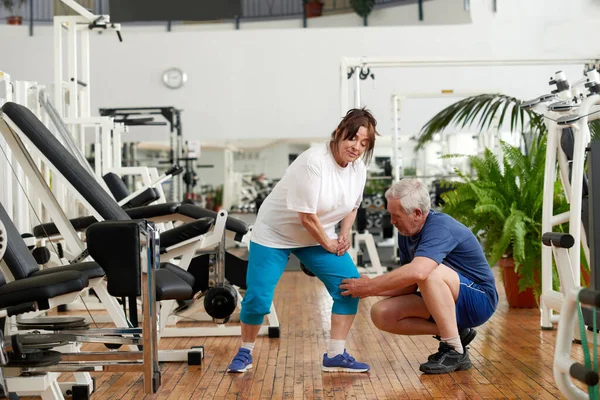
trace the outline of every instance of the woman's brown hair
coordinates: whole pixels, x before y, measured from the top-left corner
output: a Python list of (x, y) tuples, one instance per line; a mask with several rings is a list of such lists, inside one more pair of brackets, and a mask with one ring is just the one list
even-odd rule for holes
[(375, 142), (375, 138), (380, 135), (376, 130), (377, 121), (370, 112), (365, 108), (361, 108), (359, 109), (350, 109), (347, 113), (331, 136), (330, 147), (335, 156), (337, 154), (340, 143), (345, 140), (350, 140), (354, 138), (361, 127), (366, 127), (369, 141), (368, 146), (363, 155), (363, 162), (368, 165), (372, 158)]

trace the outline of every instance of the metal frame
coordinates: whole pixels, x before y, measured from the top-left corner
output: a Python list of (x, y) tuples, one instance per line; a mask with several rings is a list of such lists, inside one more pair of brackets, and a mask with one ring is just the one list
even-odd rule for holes
[[(580, 65), (593, 64), (597, 63), (597, 59), (535, 59), (477, 60), (409, 60), (398, 57), (342, 57), (340, 67), (340, 114), (343, 118), (350, 107), (348, 101), (349, 90), (348, 75), (351, 68), (359, 67), (368, 68), (395, 68), (418, 67), (445, 67), (468, 66), (513, 66), (536, 65)], [(356, 103), (360, 105), (360, 81), (358, 77), (355, 77), (356, 94), (358, 94)]]
[[(585, 149), (590, 140), (590, 133), (587, 125), (589, 120), (587, 116), (592, 106), (600, 103), (600, 95), (592, 95), (584, 100), (576, 114), (582, 117), (573, 123), (558, 125), (555, 120), (565, 113), (545, 112), (548, 130), (544, 185), (544, 193), (542, 215), (542, 232), (550, 232), (554, 226), (569, 221), (569, 232), (574, 238), (575, 246), (567, 251), (569, 256), (569, 266), (556, 260), (557, 269), (569, 269), (574, 282), (579, 282), (580, 276), (579, 266), (581, 262), (580, 250), (583, 246), (584, 253), (588, 261), (590, 251), (581, 221), (583, 184), (585, 157)], [(565, 288), (561, 278), (561, 292), (552, 289), (552, 253), (550, 248), (543, 246), (541, 255), (542, 267), (542, 293), (540, 297), (541, 313), (541, 329), (553, 329), (552, 323), (559, 319), (551, 314), (553, 310), (559, 311), (564, 303)], [(553, 209), (554, 183), (557, 177), (556, 168), (557, 163), (561, 181), (566, 197), (570, 204), (569, 212), (553, 216)], [(569, 164), (560, 146), (560, 136), (564, 127), (571, 127), (575, 138), (573, 160)]]
[[(42, 395), (46, 398), (53, 399), (62, 399), (62, 390), (56, 379), (56, 372), (73, 372), (76, 376), (85, 373), (88, 377), (90, 372), (106, 371), (117, 372), (143, 372), (145, 394), (152, 394), (157, 392), (159, 385), (161, 372), (158, 363), (158, 310), (156, 306), (156, 288), (154, 271), (160, 267), (157, 255), (159, 251), (159, 233), (151, 225), (147, 225), (140, 232), (140, 262), (142, 266), (141, 292), (144, 319), (142, 328), (92, 329), (80, 331), (69, 331), (73, 335), (81, 335), (80, 340), (86, 340), (89, 336), (93, 342), (131, 343), (144, 346), (142, 351), (137, 351), (121, 352), (78, 352), (79, 345), (72, 347), (76, 352), (62, 354), (60, 363), (47, 367), (4, 368), (9, 377), (6, 379), (9, 391), (16, 391), (23, 395)], [(102, 335), (135, 335), (122, 339), (104, 339)], [(51, 307), (54, 302), (61, 303), (62, 297), (71, 298), (76, 294), (70, 294), (52, 300)], [(37, 375), (34, 377), (20, 377), (23, 373)], [(0, 316), (5, 314), (7, 310), (0, 310)], [(91, 387), (91, 378), (87, 384)]]

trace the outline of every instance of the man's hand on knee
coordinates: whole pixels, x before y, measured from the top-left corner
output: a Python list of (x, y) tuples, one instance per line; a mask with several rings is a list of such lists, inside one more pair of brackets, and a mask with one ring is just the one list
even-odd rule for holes
[(349, 279), (344, 279), (339, 287), (343, 291), (340, 293), (344, 296), (351, 296), (354, 298), (363, 298), (368, 297), (374, 295), (372, 292), (370, 278), (364, 275), (359, 278)]

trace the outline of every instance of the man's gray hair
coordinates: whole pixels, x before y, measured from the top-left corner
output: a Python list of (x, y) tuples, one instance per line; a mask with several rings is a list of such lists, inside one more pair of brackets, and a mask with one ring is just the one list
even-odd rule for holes
[(431, 198), (428, 190), (422, 182), (415, 178), (405, 178), (393, 184), (386, 192), (385, 196), (388, 201), (392, 199), (401, 200), (401, 205), (406, 213), (411, 214), (416, 209), (420, 209), (424, 214), (428, 213), (431, 207)]

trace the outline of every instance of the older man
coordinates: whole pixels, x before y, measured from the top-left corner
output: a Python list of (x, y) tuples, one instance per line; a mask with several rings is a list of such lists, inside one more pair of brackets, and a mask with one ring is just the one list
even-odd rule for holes
[(428, 361), (420, 366), (420, 370), (427, 374), (440, 374), (471, 368), (467, 346), (477, 334), (473, 328), (486, 322), (495, 311), (498, 300), (494, 277), (478, 240), (468, 228), (448, 215), (430, 210), (431, 200), (427, 189), (418, 179), (403, 179), (392, 186), (385, 194), (392, 222), (399, 232), (400, 267), (384, 275), (371, 279), (365, 277), (343, 280), (340, 286), (343, 295), (362, 298), (370, 296), (387, 296), (372, 307), (371, 318), (378, 328), (388, 332), (405, 335), (435, 335), (441, 342), (437, 353), (429, 356)]

